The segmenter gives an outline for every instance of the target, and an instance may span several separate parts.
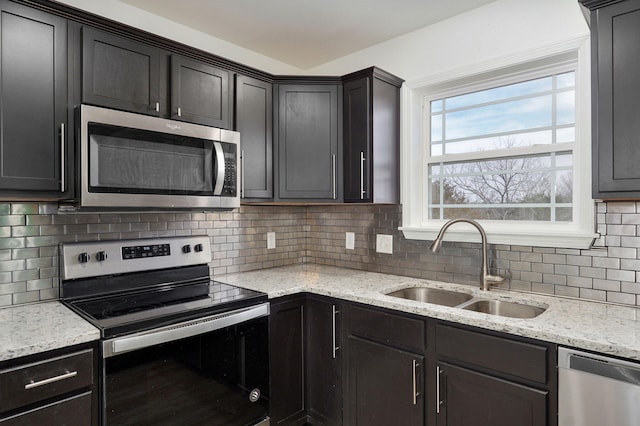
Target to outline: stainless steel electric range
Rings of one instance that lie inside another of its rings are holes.
[[[227,426],[268,425],[268,323],[269,305],[266,294],[219,283],[210,279],[208,264],[211,260],[211,248],[207,235],[150,239],[69,243],[61,246],[61,298],[65,304],[101,330],[101,420],[104,425],[222,425]]]

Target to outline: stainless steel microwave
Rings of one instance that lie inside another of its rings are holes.
[[[85,105],[78,106],[79,165],[80,182],[78,203],[80,208],[99,209],[137,208],[146,209],[228,209],[240,206],[238,181],[240,162],[240,136],[238,132],[155,117]]]

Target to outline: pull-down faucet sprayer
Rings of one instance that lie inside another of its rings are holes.
[[[443,237],[447,229],[452,225],[459,222],[468,223],[474,226],[480,232],[482,247],[482,268],[480,278],[480,288],[483,290],[488,291],[492,285],[497,285],[502,283],[505,281],[505,277],[489,274],[488,261],[487,236],[484,230],[480,224],[474,220],[461,218],[450,220],[444,224],[436,238],[430,247],[430,250],[435,253],[439,252]]]

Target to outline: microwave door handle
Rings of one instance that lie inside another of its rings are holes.
[[[215,177],[215,184],[213,192],[213,195],[221,195],[223,187],[224,182],[224,178],[226,170],[226,166],[222,146],[220,142],[214,141],[213,146],[215,151],[215,155],[217,167],[217,174]]]

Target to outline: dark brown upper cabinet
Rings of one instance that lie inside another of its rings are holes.
[[[82,44],[83,48],[82,63],[82,102],[85,103],[150,115],[160,115],[161,102],[159,77],[160,73],[160,52],[156,47],[93,29],[85,26],[82,31]]]
[[[592,60],[592,79],[593,197],[597,199],[640,199],[640,116],[640,98],[637,94],[640,88],[640,0],[608,1],[581,0],[582,5],[591,8]]]
[[[342,163],[341,153],[342,141],[341,126],[342,86],[338,84],[279,84],[278,92],[277,135],[277,151],[276,155],[277,165],[278,191],[277,198],[282,201],[300,200],[305,201],[319,201],[340,202],[342,198],[342,183],[341,179]]]
[[[68,97],[68,82],[67,21],[63,18],[7,1],[0,1],[0,39],[2,43],[0,61],[0,83],[2,87],[0,113],[0,189],[4,195],[20,197],[47,198],[61,198],[69,187],[68,178],[72,175],[67,167],[71,155],[69,137],[67,101]]]
[[[235,118],[236,122],[235,129],[241,133],[241,195],[242,199],[271,199],[273,195],[273,113],[272,105],[273,99],[271,83],[241,75],[235,75]]]
[[[343,90],[344,198],[344,202],[400,203],[399,179],[400,129],[400,90],[403,80],[376,68],[369,68],[343,77],[344,85]]]
[[[171,118],[177,120],[224,128],[229,128],[229,71],[225,70],[200,62],[176,55],[171,55]]]
[[[178,55],[170,55],[155,46],[101,31],[88,27],[84,27],[82,33],[83,54],[82,59],[82,102],[95,105],[138,113],[165,117],[177,120],[223,128],[230,128],[230,72],[203,62],[194,60]]]

